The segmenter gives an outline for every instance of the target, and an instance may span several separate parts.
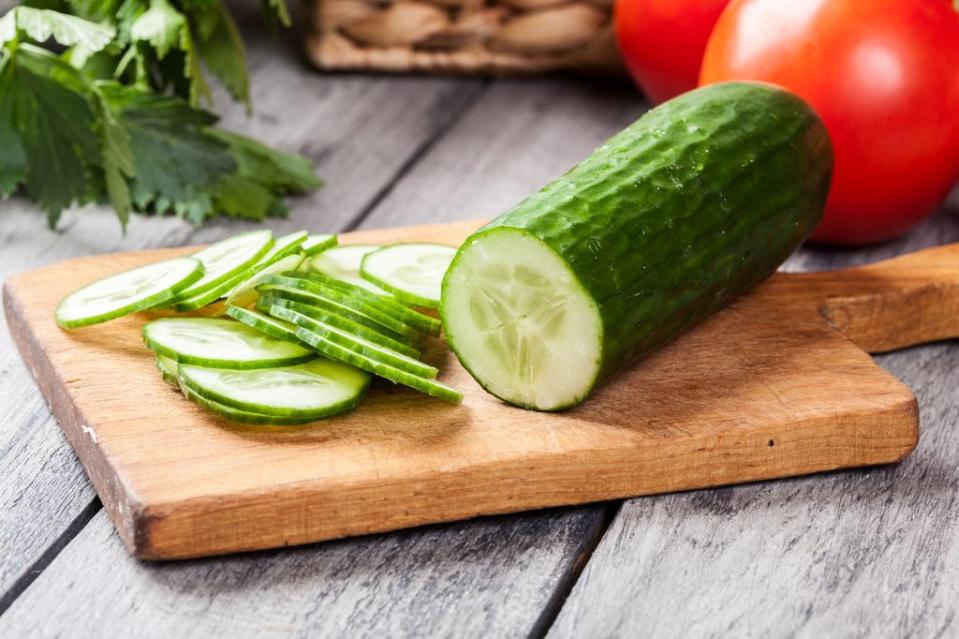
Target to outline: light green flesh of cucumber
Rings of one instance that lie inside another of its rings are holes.
[[[369,381],[369,374],[352,366],[326,359],[318,359],[302,365],[267,369],[243,370],[226,370],[187,365],[179,365],[179,374],[184,384],[209,399],[238,409],[267,415],[318,418],[342,412],[353,407],[365,391]]]
[[[543,243],[525,232],[511,229],[500,229],[466,245],[454,262],[444,284],[444,326],[449,341],[461,362],[468,363],[468,370],[479,383],[495,395],[511,403],[540,410],[556,410],[573,404],[587,394],[595,383],[600,368],[603,328],[596,306],[559,256]]]
[[[316,333],[325,339],[353,352],[357,353],[371,360],[381,362],[412,374],[427,378],[435,378],[439,370],[434,367],[375,342],[335,327],[331,325],[283,307],[277,306],[269,311],[276,316],[292,322],[296,325]]]
[[[177,300],[185,300],[196,297],[201,293],[210,289],[234,277],[259,261],[274,244],[271,231],[254,231],[229,238],[211,245],[190,256],[200,261],[205,269],[203,277],[179,293]]]
[[[71,328],[95,324],[169,301],[178,289],[188,286],[202,277],[203,267],[198,261],[191,258],[177,258],[140,267],[98,280],[66,296],[56,308],[55,319],[60,326]]]
[[[246,278],[226,295],[227,303],[239,306],[246,306],[255,302],[259,295],[255,289],[258,284],[268,275],[294,270],[299,266],[303,259],[301,255],[287,255],[256,270],[250,277]]]
[[[274,318],[257,311],[235,306],[229,306],[226,311],[229,316],[273,338],[300,344],[299,340],[294,334],[296,326],[281,319]]]
[[[221,368],[261,368],[291,365],[304,362],[315,357],[311,351],[296,344],[271,338],[259,331],[244,324],[232,320],[201,318],[163,318],[147,324],[143,330],[144,339],[152,350],[182,363]]]
[[[457,249],[437,244],[422,243],[418,244],[412,243],[389,246],[364,256],[361,267],[361,277],[390,292],[406,303],[434,308],[438,307],[440,300],[442,279]]]
[[[409,342],[398,341],[376,330],[355,322],[336,313],[279,297],[271,297],[266,299],[271,304],[257,309],[281,319],[285,310],[292,311],[313,320],[318,320],[352,334],[366,339],[414,358],[418,358],[423,353]],[[272,309],[276,305],[276,310]]]
[[[308,238],[307,231],[299,231],[276,239],[272,248],[257,262],[255,266],[260,267],[265,267],[281,259],[299,251],[301,247]]]
[[[336,235],[328,234],[311,234],[301,246],[300,249],[305,256],[312,256],[333,247],[337,245],[338,239]]]
[[[429,379],[372,359],[350,349],[343,347],[308,329],[300,327],[296,331],[296,335],[303,341],[309,344],[319,352],[326,356],[352,365],[395,383],[400,384],[434,397],[453,403],[460,403],[463,397],[462,393],[433,379]]]
[[[360,269],[363,257],[367,254],[382,248],[378,245],[351,245],[347,246],[338,246],[325,250],[311,259],[308,264],[308,270],[313,270],[367,289],[381,295],[389,296],[389,293],[372,284],[360,276]]]

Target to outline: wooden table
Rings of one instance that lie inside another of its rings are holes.
[[[959,398],[954,391],[959,345],[948,342],[884,356],[879,361],[918,392],[923,432],[917,451],[897,466],[485,519],[285,550],[168,564],[138,562],[129,557],[4,329],[0,340],[0,636],[134,637],[549,636],[561,637],[638,636],[955,636],[959,629]],[[568,168],[648,107],[633,91],[566,80],[504,80],[318,75],[303,67],[288,34],[274,40],[248,28],[255,108],[252,119],[222,100],[226,124],[312,158],[328,187],[293,203],[291,219],[269,223],[274,230],[338,231],[493,216]],[[211,241],[247,227],[222,220],[198,230],[176,220],[135,217],[125,238],[109,211],[92,207],[66,214],[58,232],[49,232],[41,213],[21,199],[0,203],[0,277],[72,256]],[[803,249],[786,264],[789,269],[822,269],[866,262],[934,244],[959,241],[959,219],[949,208],[900,241],[866,250]]]

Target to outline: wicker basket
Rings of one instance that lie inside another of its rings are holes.
[[[611,0],[314,0],[312,30],[308,36],[307,54],[316,66],[325,70],[371,70],[375,71],[501,74],[523,74],[562,70],[577,70],[620,76],[624,73],[616,48],[611,25]]]

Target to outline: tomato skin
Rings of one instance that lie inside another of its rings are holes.
[[[830,244],[863,244],[897,237],[936,209],[959,175],[959,17],[949,0],[733,0],[723,13],[709,41],[701,72],[701,84],[737,79],[761,80],[778,84],[802,96],[818,112],[829,130],[835,151],[835,170],[824,219],[811,238]]]
[[[620,51],[633,78],[651,100],[658,103],[697,87],[703,54],[710,34],[728,0],[616,0],[614,12],[615,29]]]

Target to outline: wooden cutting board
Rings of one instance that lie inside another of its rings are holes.
[[[579,408],[558,414],[528,412],[506,406],[480,389],[439,342],[426,356],[443,370],[440,379],[466,391],[464,404],[455,407],[380,381],[355,413],[304,427],[245,427],[226,422],[199,409],[162,381],[139,335],[146,314],[68,333],[53,324],[53,308],[64,294],[91,280],[142,263],[184,253],[187,249],[140,252],[77,259],[18,275],[4,285],[4,305],[10,329],[29,368],[90,477],[130,552],[141,558],[170,559],[276,547],[492,514],[769,479],[900,460],[917,445],[918,405],[911,391],[876,365],[867,354],[959,335],[959,244],[929,250],[858,269],[812,274],[779,274],[690,333],[607,384]],[[343,243],[423,240],[457,244],[476,226],[476,222],[356,233],[342,238]]]

